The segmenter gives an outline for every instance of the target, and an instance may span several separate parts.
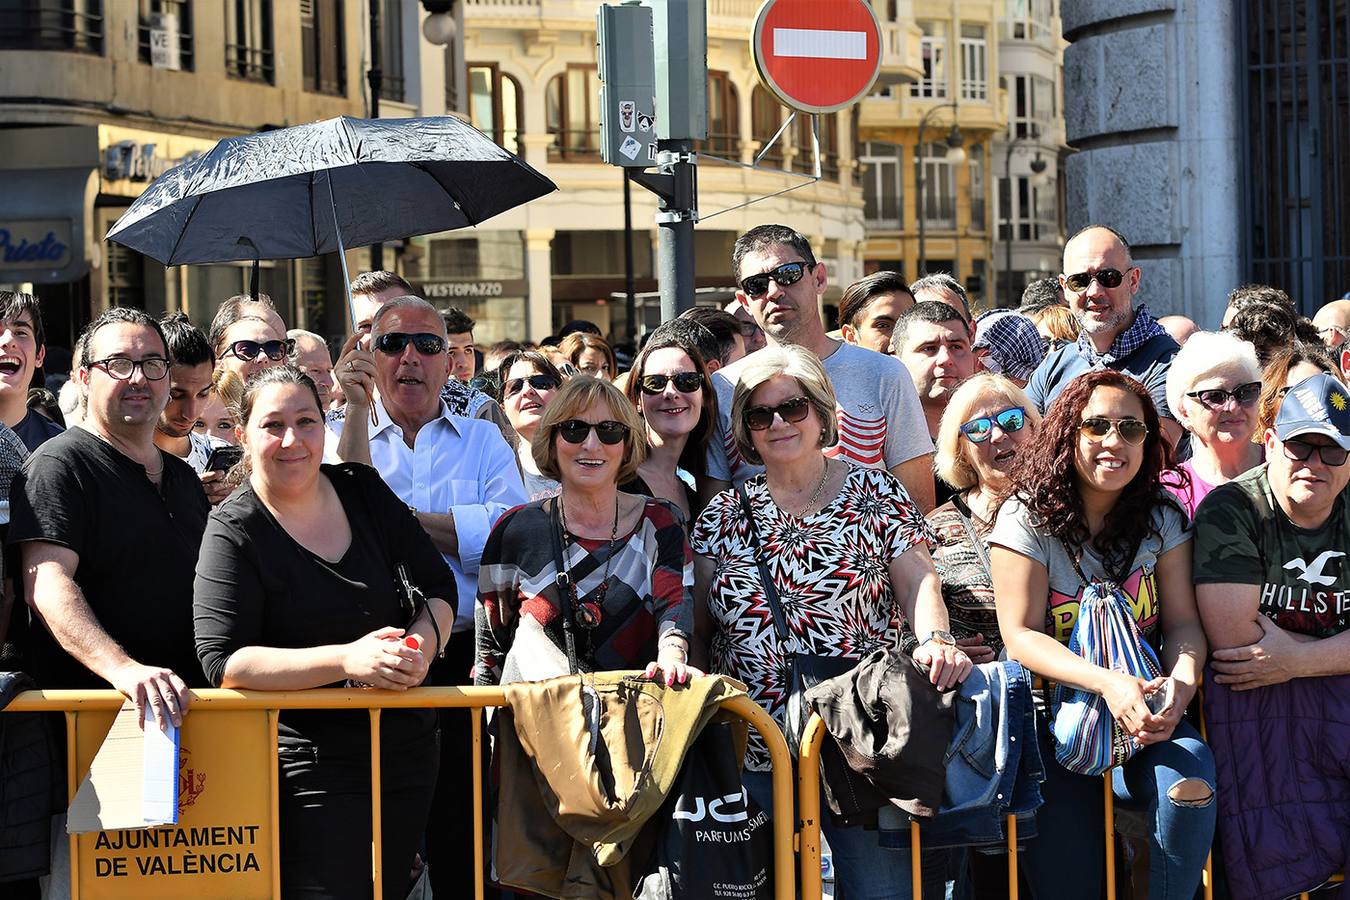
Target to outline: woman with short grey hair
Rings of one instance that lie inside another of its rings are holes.
[[[1252,441],[1258,425],[1258,402],[1262,387],[1262,374],[1253,345],[1227,332],[1196,332],[1171,361],[1166,387],[1168,406],[1191,437],[1191,457],[1164,475],[1163,482],[1178,498],[1192,518],[1201,501],[1216,486],[1226,483],[1264,460],[1261,445]]]
[[[766,468],[764,473],[715,497],[697,520],[691,542],[695,555],[695,654],[706,647],[713,671],[737,678],[782,727],[786,720],[786,698],[793,692],[783,660],[792,652],[860,660],[876,649],[900,646],[896,622],[909,622],[922,641],[912,656],[930,668],[930,680],[941,689],[951,689],[970,673],[971,659],[952,640],[938,580],[927,549],[932,535],[901,482],[887,471],[864,468],[827,454],[837,437],[835,395],[818,357],[801,347],[771,345],[747,360],[733,394],[731,427],[740,455]],[[876,830],[836,827],[828,819],[822,824],[834,856],[841,893],[853,898],[910,897],[909,854],[881,852]],[[751,734],[743,783],[765,810],[773,814],[769,755],[761,739]],[[941,897],[947,877],[948,853],[924,853],[924,894]],[[787,634],[777,633],[774,609],[780,607]],[[791,598],[791,605],[780,604],[776,597]]]

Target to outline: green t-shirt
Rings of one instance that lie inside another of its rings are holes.
[[[1285,630],[1319,638],[1331,636],[1346,630],[1350,620],[1350,506],[1343,495],[1337,499],[1329,520],[1318,529],[1302,529],[1291,522],[1274,499],[1264,464],[1213,490],[1198,507],[1195,517],[1193,574],[1195,583],[1227,583],[1259,585],[1261,592],[1259,611]]]

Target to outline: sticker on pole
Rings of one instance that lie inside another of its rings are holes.
[[[758,12],[751,38],[752,55],[763,83],[788,106],[807,113],[830,113],[855,103],[869,92],[880,70],[881,40],[880,26],[869,3],[862,0],[766,0]]]

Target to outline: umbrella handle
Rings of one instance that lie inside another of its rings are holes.
[[[345,255],[345,249],[342,238],[335,205],[331,173],[324,172],[330,199],[330,208],[332,212],[335,235],[338,245],[338,253],[349,313],[354,332],[356,329],[356,320],[354,306],[352,299],[349,275]],[[379,417],[373,402],[370,407],[371,424],[379,425]]]

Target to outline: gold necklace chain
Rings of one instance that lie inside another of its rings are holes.
[[[829,478],[830,468],[828,458],[822,457],[824,463],[820,479],[816,486],[814,491],[805,506],[801,507],[801,512],[794,514],[798,518],[804,518],[810,510],[814,508],[820,499]]]

